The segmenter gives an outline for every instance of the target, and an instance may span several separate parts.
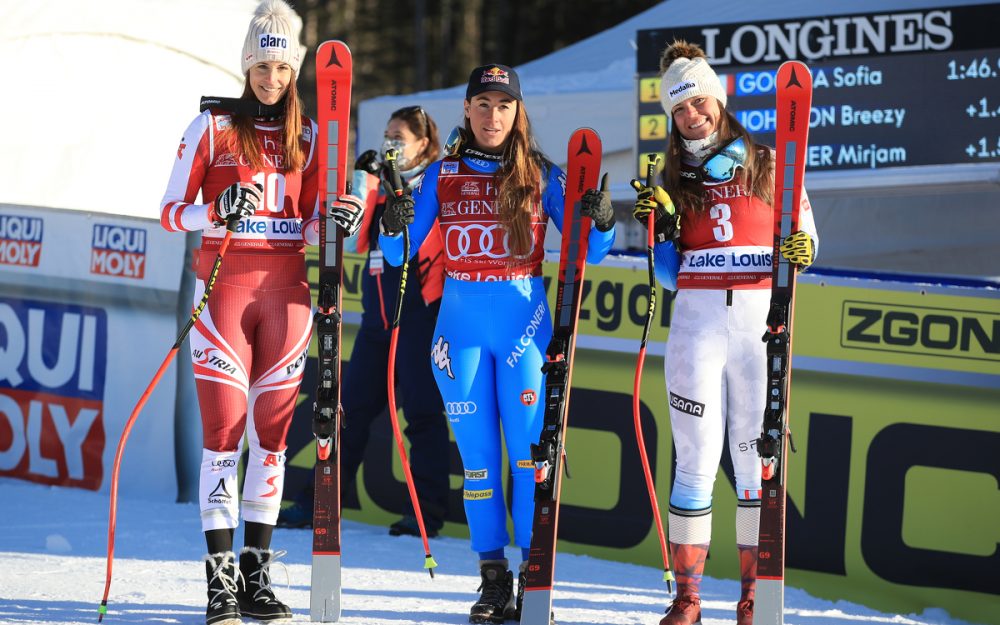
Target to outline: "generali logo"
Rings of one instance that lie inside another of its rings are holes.
[[[96,274],[135,279],[143,279],[145,271],[147,234],[146,229],[107,224],[95,224],[93,230],[90,272]]]
[[[0,264],[37,267],[40,259],[43,236],[43,219],[36,217],[32,217],[13,214],[1,214],[0,219]]]

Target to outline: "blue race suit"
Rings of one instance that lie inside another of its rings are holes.
[[[501,458],[501,428],[506,442],[509,465],[513,475],[513,514],[516,545],[529,548],[532,528],[534,477],[529,445],[539,439],[543,416],[542,392],[544,377],[540,370],[553,328],[541,273],[544,235],[548,218],[562,228],[565,177],[559,168],[545,161],[532,220],[532,248],[526,256],[511,257],[506,231],[500,224],[496,210],[498,161],[477,157],[471,151],[462,157],[450,156],[430,166],[414,193],[415,219],[410,229],[411,250],[417,248],[437,218],[445,253],[446,277],[441,307],[430,352],[436,378],[464,465],[464,501],[473,550],[482,553],[501,549],[511,541],[507,532]],[[593,228],[589,236],[588,262],[596,263],[603,259],[614,242],[614,229],[603,233]],[[389,264],[402,264],[402,236],[382,235],[379,242]]]

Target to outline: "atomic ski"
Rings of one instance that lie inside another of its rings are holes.
[[[538,445],[531,445],[532,460],[535,464],[535,504],[532,535],[520,624],[525,625],[550,625],[557,533],[559,500],[576,328],[580,306],[591,219],[580,215],[580,200],[585,190],[597,187],[601,163],[602,147],[599,135],[588,127],[574,131],[569,143],[560,262],[554,319],[554,333],[546,352],[543,426]]]
[[[754,625],[783,625],[783,616],[787,451],[794,300],[797,266],[782,258],[779,249],[785,238],[798,230],[812,95],[812,79],[808,69],[802,62],[791,61],[781,64],[777,74],[777,92],[775,185],[773,205],[774,235],[772,254],[772,286],[766,333],[762,338],[767,344],[767,396],[761,436],[757,441],[757,449],[762,461],[762,492],[759,534],[757,581],[754,611]]]
[[[341,326],[341,293],[344,232],[329,215],[329,205],[347,192],[347,157],[352,71],[352,58],[349,48],[341,41],[326,41],[318,47],[316,57],[317,115],[318,194],[321,210],[320,223],[319,276],[316,321],[318,373],[313,425],[317,448],[314,489],[312,576],[310,598],[310,617],[313,622],[338,622],[341,613],[340,477],[339,452],[342,410],[340,398]]]

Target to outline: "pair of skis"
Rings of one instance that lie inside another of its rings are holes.
[[[779,248],[787,237],[798,230],[806,158],[812,94],[812,77],[806,65],[796,60],[781,64],[777,74],[776,149],[775,183],[773,207],[774,233],[772,256],[772,291],[765,335],[767,364],[767,394],[761,435],[757,442],[757,449],[762,461],[762,486],[754,625],[783,625],[787,453],[792,345],[792,327],[797,266],[782,257]]]
[[[313,547],[310,600],[310,617],[313,622],[338,622],[341,616],[340,471],[340,435],[343,414],[340,400],[343,256],[345,234],[332,217],[328,207],[350,191],[347,153],[352,79],[352,57],[348,46],[340,41],[326,41],[318,47],[316,57],[317,109],[318,135],[316,139],[319,174],[318,195],[322,209],[320,226],[319,273],[316,322],[318,373],[313,425],[317,455],[314,471]],[[411,499],[419,524],[425,552],[425,566],[433,577],[434,560],[430,553],[419,504],[396,416],[394,394],[394,363],[403,293],[407,271],[404,265],[393,325],[388,382],[391,420]],[[391,150],[387,156],[391,190],[397,196],[404,192],[395,162],[396,152]]]

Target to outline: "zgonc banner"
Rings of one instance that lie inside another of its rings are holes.
[[[1000,624],[1000,415],[1000,291],[983,286],[933,285],[827,275],[818,270],[801,275],[796,307],[790,426],[797,452],[791,455],[788,481],[788,582],[821,598],[843,599],[906,615],[937,606],[971,622]],[[571,399],[567,445],[571,478],[564,482],[560,550],[655,566],[662,563],[636,446],[631,406],[634,369],[648,299],[644,261],[628,258],[588,267]],[[384,525],[396,520],[406,507],[407,494],[387,419],[377,419],[356,486],[344,486],[348,518]],[[670,293],[661,292],[650,347],[641,389],[644,433],[662,507],[667,506],[674,463],[662,355],[670,323]],[[735,493],[727,451],[715,487],[713,540],[707,575],[737,579],[739,572],[735,538]],[[290,499],[305,482],[314,458],[310,428],[315,362],[309,362],[291,435],[285,497]],[[452,492],[445,534],[467,537],[462,501],[462,470],[456,447],[452,448]],[[363,259],[351,255],[346,259],[344,299],[348,322],[358,320]],[[345,328],[344,355],[349,357],[356,325]],[[556,264],[546,263],[545,272],[551,301]],[[753,448],[755,440],[736,442]]]
[[[186,238],[164,232],[157,221],[40,208],[0,205],[0,475],[41,483],[106,491],[116,445],[127,417],[177,334],[178,297]],[[175,375],[169,374],[155,392],[132,433],[122,467],[122,493],[140,493],[145,497],[175,501],[177,490],[174,444]]]

